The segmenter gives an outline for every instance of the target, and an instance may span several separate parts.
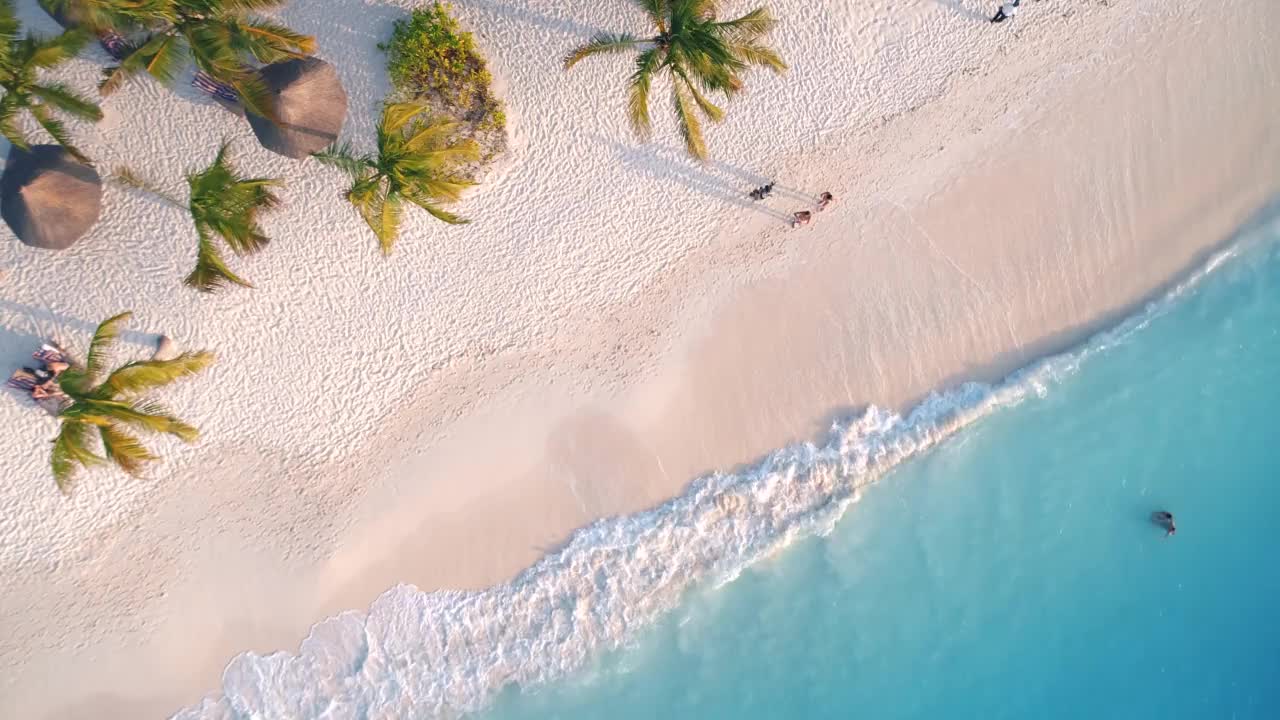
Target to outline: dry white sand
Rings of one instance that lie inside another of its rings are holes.
[[[160,204],[108,188],[103,221],[79,246],[55,255],[0,241],[0,359],[13,368],[46,336],[82,348],[94,323],[126,307],[138,313],[130,346],[140,354],[159,332],[220,353],[216,369],[171,391],[165,400],[205,432],[196,448],[159,443],[167,460],[139,482],[108,471],[87,474],[71,499],[57,494],[45,455],[56,424],[10,394],[0,406],[5,481],[0,496],[0,718],[160,718],[216,687],[220,670],[237,651],[294,649],[309,625],[404,580],[425,589],[482,587],[508,578],[592,518],[644,508],[676,493],[699,472],[736,465],[824,426],[830,414],[871,402],[903,407],[938,385],[972,377],[991,379],[1122,314],[1200,259],[1278,190],[1280,3],[1239,3],[1225,19],[1191,2],[1029,0],[1013,24],[986,25],[987,3],[959,0],[856,3],[777,1],[777,43],[793,69],[784,79],[758,74],[723,126],[710,130],[711,164],[684,161],[661,102],[654,143],[640,146],[624,129],[624,59],[589,61],[567,76],[558,70],[559,53],[598,29],[639,29],[640,14],[621,2],[579,7],[543,0],[457,0],[457,11],[481,39],[510,108],[512,152],[460,209],[475,223],[452,229],[414,212],[393,258],[379,258],[372,238],[338,196],[342,180],[311,162],[294,164],[258,149],[247,127],[185,89],[175,94],[142,81],[109,100],[104,124],[79,130],[83,148],[107,167],[124,160],[178,188],[182,171],[208,161],[220,137],[234,138],[242,167],[287,179],[286,206],[266,222],[275,244],[240,268],[258,288],[202,297],[179,286],[195,252],[187,219]],[[376,44],[410,3],[296,2],[283,15],[294,28],[315,34],[352,95],[346,135],[366,145],[386,81]],[[839,199],[808,228],[787,231],[780,220],[826,189]],[[780,184],[774,200],[752,205],[743,194],[770,177]],[[97,68],[85,59],[64,72],[79,87],[90,88]],[[24,4],[24,19],[44,30],[54,25]]]

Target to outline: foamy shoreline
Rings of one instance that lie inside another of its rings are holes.
[[[366,611],[348,611],[314,625],[296,653],[241,654],[224,671],[222,690],[175,715],[173,720],[202,720],[246,713],[268,717],[312,717],[320,712],[354,717],[371,708],[400,717],[455,717],[483,710],[506,685],[532,687],[562,679],[604,652],[617,650],[680,602],[694,586],[731,582],[746,568],[802,537],[829,532],[863,491],[903,461],[925,451],[990,414],[1051,391],[1092,357],[1120,345],[1166,312],[1220,268],[1274,238],[1280,219],[1280,205],[1273,204],[1259,222],[1247,227],[1226,248],[1142,310],[1071,351],[1041,359],[994,385],[973,382],[930,396],[904,417],[872,406],[858,416],[838,419],[819,441],[788,446],[731,473],[715,473],[695,479],[681,495],[644,512],[601,519],[575,531],[567,542],[510,581],[482,591],[423,591],[403,583],[381,594]]]
[[[361,608],[398,581],[433,588],[481,588],[506,580],[593,519],[643,509],[678,494],[697,475],[751,460],[826,427],[821,414],[873,401],[898,408],[957,378],[994,379],[1131,306],[1189,267],[1275,191],[1277,85],[1265,42],[1280,26],[1275,8],[1239,8],[1231,26],[1198,23],[1190,2],[1163,10],[1089,6],[1063,18],[1066,2],[1032,2],[1011,32],[999,34],[946,4],[907,9],[888,19],[778,3],[776,12],[819,35],[813,56],[802,54],[792,82],[808,84],[831,35],[878,22],[857,55],[902,70],[904,53],[946,31],[961,38],[936,74],[868,78],[829,100],[862,104],[865,92],[917,93],[881,103],[896,116],[877,128],[870,109],[844,129],[820,121],[766,146],[766,172],[787,186],[836,191],[840,203],[803,232],[778,232],[775,218],[731,204],[712,228],[654,220],[649,193],[662,192],[679,214],[684,191],[723,204],[738,170],[728,137],[745,129],[731,119],[718,133],[727,159],[705,171],[670,161],[659,147],[636,146],[621,130],[612,106],[603,107],[618,154],[605,158],[652,181],[626,202],[641,205],[629,247],[590,227],[562,227],[491,202],[514,183],[542,187],[518,156],[539,118],[533,99],[517,96],[517,158],[499,186],[477,194],[472,204],[523,237],[534,227],[564,241],[591,237],[615,253],[655,253],[659,269],[605,277],[626,287],[625,302],[576,304],[591,280],[568,270],[554,292],[494,296],[453,282],[490,273],[469,256],[467,235],[448,231],[450,246],[412,249],[447,235],[427,226],[382,272],[394,291],[423,280],[457,289],[488,323],[436,317],[425,322],[457,346],[432,348],[430,374],[416,376],[392,415],[348,406],[366,443],[335,450],[290,429],[280,443],[298,442],[296,458],[275,446],[218,442],[238,417],[217,417],[212,396],[204,447],[167,465],[165,478],[107,524],[72,523],[70,540],[50,543],[25,523],[3,536],[26,544],[1,556],[17,580],[0,595],[9,641],[0,640],[0,714],[22,717],[133,717],[166,715],[217,686],[217,674],[237,651],[295,649],[311,624],[344,609]],[[227,296],[207,306],[182,298],[189,334],[231,353],[232,367],[243,371],[263,358],[194,322],[231,320],[233,332],[265,332],[257,303],[287,314],[300,302],[334,303],[325,284],[290,297],[286,257],[261,271],[260,292]],[[375,343],[416,341],[410,314],[372,322],[367,302],[336,320],[349,337],[368,329]],[[125,484],[93,478],[100,491],[34,506],[48,523],[99,509],[103,489],[125,493]],[[47,427],[5,441],[6,456],[22,461],[7,474],[41,483],[43,465],[27,461]],[[519,24],[458,3],[481,37]],[[290,200],[331,192],[328,179],[309,167]],[[582,84],[609,102],[619,69],[604,67]],[[332,197],[317,200],[341,234],[356,226]],[[491,330],[511,318],[541,321],[521,340]],[[16,253],[3,257],[16,270],[0,289],[35,280]],[[351,356],[303,368],[341,379]],[[516,46],[493,51],[499,75],[517,66],[503,54],[529,51]],[[84,315],[125,299],[114,292],[75,309]],[[173,404],[191,407],[212,383],[181,391]],[[177,292],[159,285],[141,294],[158,308]],[[633,21],[621,7],[589,20],[597,25]],[[19,499],[4,498],[5,513],[34,512]],[[649,234],[682,239],[669,249],[648,243]],[[562,129],[536,137],[539,145],[567,140]],[[18,425],[26,412],[9,406],[5,420]],[[305,29],[327,39],[321,17]],[[77,265],[61,260],[53,272],[73,273]],[[10,306],[4,327],[21,326]],[[52,687],[81,687],[76,698]]]

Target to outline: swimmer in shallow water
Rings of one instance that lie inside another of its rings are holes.
[[[1157,511],[1151,514],[1154,522],[1167,530],[1166,537],[1175,535],[1176,531],[1176,526],[1174,516],[1170,513],[1166,511]]]

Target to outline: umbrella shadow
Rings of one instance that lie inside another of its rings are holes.
[[[635,173],[668,182],[675,182],[689,189],[717,200],[725,204],[754,211],[784,221],[790,221],[790,216],[753,200],[747,195],[751,190],[768,182],[764,176],[721,163],[710,162],[701,165],[687,158],[682,150],[658,146],[630,146],[593,134],[590,138],[609,147],[617,156],[624,168]]]

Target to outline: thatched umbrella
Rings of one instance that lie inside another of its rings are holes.
[[[23,243],[35,247],[58,250],[71,246],[92,227],[99,217],[101,207],[102,185],[100,176],[92,167],[78,162],[62,147],[55,145],[35,145],[28,151],[12,146],[0,183],[0,215]]]
[[[274,95],[276,122],[250,113],[248,119],[261,144],[268,149],[291,158],[300,159],[326,148],[336,140],[344,122],[347,108],[347,95],[333,66],[317,58],[309,57],[276,63],[261,69],[260,74]]]

